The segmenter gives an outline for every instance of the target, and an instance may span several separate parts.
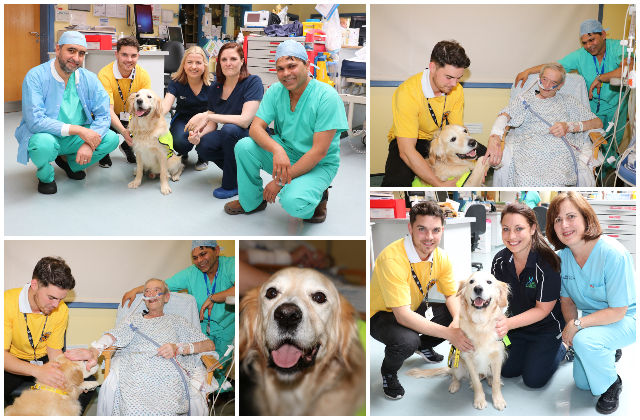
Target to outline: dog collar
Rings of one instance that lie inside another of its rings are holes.
[[[45,390],[49,391],[54,392],[61,395],[68,395],[68,393],[60,390],[58,389],[43,385],[37,384],[36,384],[30,388],[32,389],[36,389]]]

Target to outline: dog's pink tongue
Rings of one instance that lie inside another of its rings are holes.
[[[302,355],[302,351],[296,347],[289,344],[285,344],[277,350],[272,351],[272,355],[273,359],[277,366],[284,368],[289,368],[294,366],[298,361]]]
[[[483,305],[484,304],[484,300],[480,298],[476,298],[474,302],[475,306],[479,307]]]
[[[139,118],[140,116],[145,115],[143,114],[147,111],[145,110],[138,110],[137,109],[136,114]]]
[[[476,155],[476,151],[475,149],[473,150],[466,155],[472,157]]]

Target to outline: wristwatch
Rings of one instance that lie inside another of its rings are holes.
[[[580,319],[574,319],[574,324],[577,328],[579,332],[582,329],[581,324],[581,323]]]

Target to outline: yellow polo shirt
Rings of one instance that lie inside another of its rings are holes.
[[[138,91],[142,89],[151,89],[151,82],[148,72],[138,65],[135,66],[135,78],[132,82],[131,78],[123,78],[118,69],[116,60],[102,68],[98,74],[98,77],[110,98],[110,105],[114,105],[114,111],[118,117],[125,109],[125,104],[122,99],[118,90],[119,85],[125,102],[130,94]]]
[[[437,247],[427,261],[421,261],[415,249],[410,234],[403,239],[397,240],[385,248],[377,257],[371,282],[370,301],[370,318],[380,311],[391,312],[393,307],[397,307],[409,305],[412,311],[416,310],[424,298],[411,273],[411,264],[425,293],[430,279],[435,279],[438,292],[446,296],[455,295],[457,287],[454,278],[452,265],[447,253]]]
[[[33,342],[36,347],[35,358],[39,359],[47,354],[46,347],[48,346],[53,349],[62,349],[64,345],[64,336],[68,322],[68,307],[63,301],[48,317],[40,313],[32,313],[25,295],[28,289],[28,285],[24,287],[7,290],[4,294],[4,349],[9,350],[11,354],[22,360],[34,360],[34,351],[29,341],[27,331],[27,324],[31,332]],[[23,313],[27,314],[27,323],[26,325]],[[22,305],[20,303],[22,296]]]
[[[464,97],[462,85],[458,84],[449,94],[427,99],[425,91],[433,95],[430,85],[423,90],[423,71],[411,77],[404,82],[395,90],[392,100],[393,124],[388,134],[388,141],[390,142],[397,137],[414,138],[419,139],[432,140],[441,123],[443,112],[450,112],[448,118],[449,124],[463,125],[463,115]],[[427,105],[430,104],[438,122],[438,126],[434,121]],[[446,96],[446,108],[442,109],[445,105]]]

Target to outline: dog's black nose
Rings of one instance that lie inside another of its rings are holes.
[[[468,144],[471,147],[476,147],[477,141],[474,139],[469,139]]]
[[[139,104],[142,104],[143,102],[143,100],[142,99],[138,99],[135,101]]]
[[[482,286],[478,285],[479,286],[475,286],[473,290],[475,294],[479,296],[480,295],[482,294],[483,290]]]
[[[302,311],[296,304],[286,303],[281,305],[276,309],[274,313],[274,317],[276,321],[281,328],[285,330],[292,330],[296,328],[302,319]]]

